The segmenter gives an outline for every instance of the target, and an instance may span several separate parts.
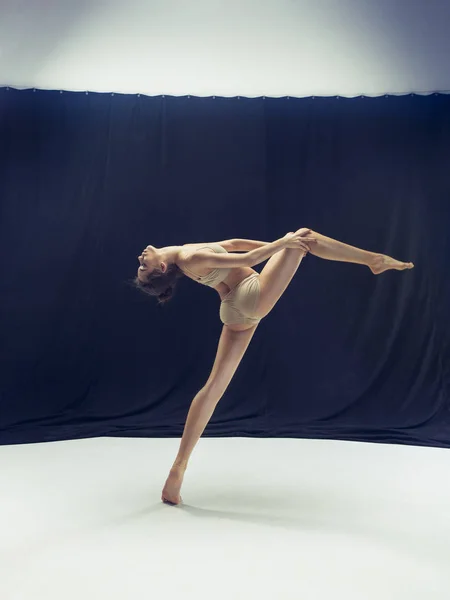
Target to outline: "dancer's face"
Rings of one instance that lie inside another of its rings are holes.
[[[167,265],[163,262],[161,260],[160,252],[154,247],[149,245],[145,248],[141,254],[137,257],[140,264],[138,269],[137,276],[140,281],[145,282],[147,278],[155,269],[164,273],[167,269]]]

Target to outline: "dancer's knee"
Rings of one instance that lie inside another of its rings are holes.
[[[310,228],[304,227],[303,227],[295,232],[301,235],[308,235],[316,233]]]

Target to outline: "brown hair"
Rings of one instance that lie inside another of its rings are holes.
[[[170,300],[173,296],[177,280],[184,275],[180,268],[175,264],[170,264],[165,273],[155,269],[148,276],[145,281],[140,281],[137,276],[133,282],[136,287],[148,295],[157,297],[159,304],[163,304]]]

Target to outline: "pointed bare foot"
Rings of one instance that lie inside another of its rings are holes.
[[[408,263],[402,262],[394,259],[388,256],[379,254],[381,255],[376,255],[371,264],[368,265],[372,272],[377,275],[382,273],[387,270],[395,269],[396,270],[405,270],[414,268],[414,264],[410,262]]]
[[[172,505],[179,505],[182,501],[180,494],[181,487],[183,482],[184,473],[184,469],[173,467],[170,472],[163,489],[162,494],[161,500],[165,503]]]

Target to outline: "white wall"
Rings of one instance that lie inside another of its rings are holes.
[[[347,95],[437,91],[450,90],[450,0],[0,0],[0,85],[57,89],[111,91],[154,95],[165,94],[272,96]]]

